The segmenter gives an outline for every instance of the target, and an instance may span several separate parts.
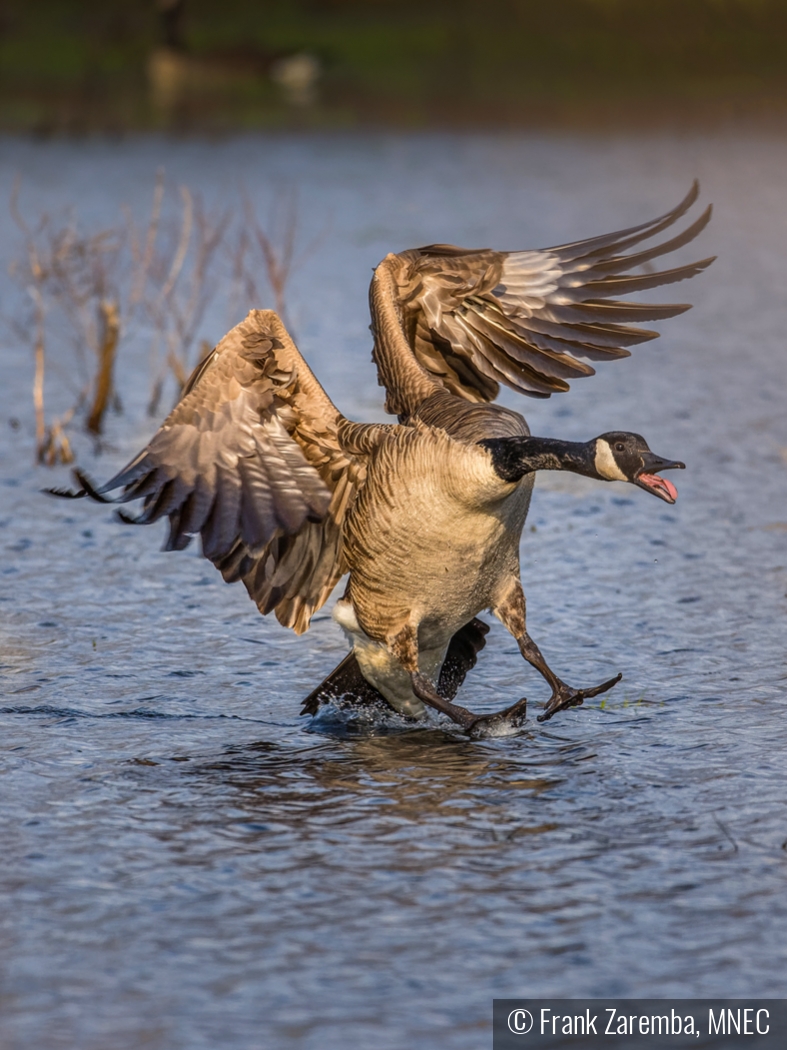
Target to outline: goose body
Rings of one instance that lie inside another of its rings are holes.
[[[396,428],[379,446],[369,464],[366,483],[347,521],[349,584],[346,596],[335,605],[334,617],[350,637],[362,674],[399,712],[416,717],[424,715],[424,703],[414,695],[410,676],[385,643],[411,620],[418,623],[419,666],[428,678],[436,680],[452,636],[482,611],[497,605],[509,579],[519,573],[519,543],[533,488],[533,474],[513,483],[503,480],[494,469],[490,453],[472,438],[474,427],[462,438],[462,428],[469,406],[447,403],[444,428],[434,406],[426,406],[430,426],[417,417],[412,426]],[[514,413],[492,412],[490,416],[503,416],[483,429],[484,435],[523,436],[528,432],[523,418]],[[485,420],[474,413],[481,428]]]
[[[626,480],[672,503],[678,494],[656,471],[683,465],[656,457],[639,434],[612,432],[584,443],[532,437],[522,415],[493,403],[501,382],[528,396],[545,397],[568,389],[568,380],[593,374],[590,362],[629,356],[628,347],[657,335],[632,323],[672,316],[689,307],[631,303],[610,297],[692,277],[713,260],[633,276],[629,271],[689,242],[708,223],[710,209],[675,237],[630,253],[629,249],[676,223],[698,196],[696,183],[684,202],[664,216],[630,229],[551,249],[529,252],[476,251],[438,245],[387,256],[375,270],[370,291],[375,362],[395,424],[352,423],[332,404],[274,312],[254,309],[194,371],[178,403],[145,449],[100,489],[82,475],[77,493],[108,503],[107,493],[121,488],[120,502],[143,499],[142,514],[125,520],[146,524],[167,516],[170,528],[166,549],[180,549],[199,533],[203,551],[229,582],[241,580],[263,615],[273,611],[282,624],[302,634],[343,575],[349,580],[333,614],[352,644],[352,653],[303,704],[308,713],[345,686],[360,699],[383,699],[404,715],[423,718],[426,705],[450,717],[472,735],[512,731],[522,724],[525,700],[494,716],[476,716],[451,700],[482,644],[487,627],[475,618],[489,608],[513,634],[523,655],[553,687],[544,718],[613,686],[619,677],[587,690],[572,689],[554,675],[527,631],[519,564],[520,541],[537,469],[569,470],[602,480]]]

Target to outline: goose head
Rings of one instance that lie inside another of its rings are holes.
[[[609,432],[598,436],[593,443],[593,465],[596,476],[604,480],[618,480],[632,483],[671,504],[675,503],[678,494],[674,484],[659,476],[658,472],[670,469],[685,469],[684,463],[663,458],[652,452],[642,435],[628,432]]]
[[[659,472],[670,469],[683,469],[686,464],[661,457],[652,452],[643,436],[629,432],[608,432],[588,442],[571,442],[534,436],[484,439],[478,443],[491,454],[493,468],[500,478],[508,482],[517,482],[525,475],[540,470],[560,470],[574,472],[600,480],[629,482],[671,504],[677,500],[677,490],[673,484],[660,476]]]

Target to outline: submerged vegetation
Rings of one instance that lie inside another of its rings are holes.
[[[558,121],[586,125],[610,120],[642,122],[667,116],[678,119],[782,114],[787,108],[787,5],[781,0],[492,0],[480,5],[466,0],[272,0],[253,4],[243,0],[39,0],[6,0],[0,22],[0,127],[41,132],[174,128],[198,130],[288,126],[347,126],[377,124],[404,126],[529,126]]]

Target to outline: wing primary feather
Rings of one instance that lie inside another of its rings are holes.
[[[242,459],[238,464],[241,480],[240,536],[249,551],[258,552],[270,542],[279,527],[274,507],[269,476],[263,461],[255,457]]]
[[[485,339],[485,345],[473,353],[472,360],[477,369],[490,377],[526,394],[549,396],[554,392],[569,390],[569,384],[557,377],[548,377],[522,362],[514,362],[493,344]],[[469,330],[469,324],[462,318],[465,328]]]
[[[613,354],[621,347],[638,344],[657,338],[659,334],[653,330],[636,328],[632,326],[617,325],[613,322],[552,322],[544,318],[529,318],[528,325],[530,330],[559,338],[577,339],[583,345],[591,344],[600,349],[607,349]]]
[[[623,254],[631,247],[655,236],[671,225],[675,220],[661,222],[651,230],[646,232],[633,235],[611,244],[602,250],[591,251],[583,255],[572,257],[572,261],[577,262],[594,258],[608,256],[612,253],[620,257],[626,258]],[[659,255],[664,254],[660,250]]]
[[[135,519],[137,524],[151,524],[172,509],[172,497],[174,493],[175,485],[174,480],[166,482],[153,494],[147,498],[141,514]]]
[[[99,489],[102,494],[123,486],[127,486],[134,482],[145,472],[149,472],[151,468],[149,461],[149,450],[147,447],[119,472],[103,485]]]
[[[76,491],[57,487],[43,488],[41,491],[44,494],[58,498],[71,499],[80,499],[87,497],[87,492],[83,489]]]
[[[691,264],[649,274],[635,275],[607,276],[599,280],[586,281],[577,291],[592,293],[589,298],[604,297],[607,291],[611,294],[624,295],[681,281],[695,276],[712,263],[715,257],[711,257]]]
[[[589,366],[576,360],[564,353],[548,348],[540,348],[504,328],[497,320],[474,310],[467,318],[468,322],[515,361],[529,366],[546,380],[556,377],[570,378],[593,374],[594,370]]]
[[[128,524],[148,524],[166,516],[169,520],[165,549],[183,549],[196,533],[201,536],[203,554],[214,562],[227,579],[241,579],[262,611],[272,611],[299,632],[307,628],[311,614],[325,601],[343,570],[343,531],[329,507],[336,492],[335,512],[342,519],[365,480],[367,457],[391,428],[350,423],[332,404],[273,311],[252,310],[193,371],[179,401],[147,446],[101,488],[79,472],[75,477],[79,490],[68,494],[72,499],[87,496],[105,504],[144,501],[137,516],[119,510],[115,515]],[[430,391],[439,388],[419,367],[414,373]],[[123,490],[115,499],[104,494],[115,489]],[[348,434],[347,448],[340,434]]]
[[[521,337],[527,345],[540,355],[546,357],[550,354],[556,355],[560,359],[566,357],[572,362],[576,356],[587,357],[590,350],[597,352],[596,360],[611,360],[621,357],[631,356],[629,352],[615,345],[608,347],[603,345],[595,345],[591,339],[571,339],[572,329],[580,326],[561,325],[556,327],[563,330],[560,336],[549,335],[536,328],[523,332]],[[592,371],[585,374],[593,374]]]
[[[121,495],[117,498],[117,502],[128,502],[148,496],[156,492],[168,478],[155,468],[148,473],[143,473],[136,481],[132,482],[126,487]]]
[[[147,523],[123,510],[116,508],[113,514],[114,519],[125,525],[136,525],[145,524]]]
[[[624,301],[600,299],[589,299],[578,303],[550,306],[548,313],[552,319],[569,321],[584,320],[590,321],[607,319],[618,322],[633,321],[654,321],[674,317],[691,309],[691,304],[663,304],[629,303]]]
[[[696,221],[675,237],[656,245],[631,255],[614,255],[609,258],[601,259],[591,264],[586,273],[605,272],[626,272],[634,267],[642,265],[658,257],[676,250],[692,241],[708,224],[712,215],[712,206],[710,205]]]
[[[377,269],[373,284],[378,300],[390,299],[394,309],[385,316],[407,344],[411,356],[442,389],[474,403],[495,400],[501,383],[532,397],[569,389],[565,379],[594,374],[587,362],[631,356],[626,348],[656,338],[658,334],[638,324],[675,317],[691,307],[687,304],[654,304],[624,301],[621,297],[695,277],[713,261],[711,257],[649,273],[630,273],[638,266],[687,244],[705,228],[712,214],[710,206],[678,233],[629,255],[624,253],[644,240],[653,239],[680,220],[697,200],[700,187],[696,179],[679,205],[650,221],[602,235],[541,250],[502,252],[437,244],[387,257]],[[409,372],[405,383],[402,344],[392,337],[384,344],[391,349],[390,362],[377,368],[388,393],[386,408],[404,420],[418,412],[418,405],[432,396]],[[382,313],[381,300],[374,305]]]
[[[558,256],[563,260],[584,258],[591,254],[602,251],[608,251],[613,245],[623,250],[622,246],[628,246],[655,235],[673,224],[688,211],[699,195],[699,182],[695,179],[690,190],[686,196],[675,208],[661,216],[641,224],[607,234],[548,248],[543,250]]]
[[[182,507],[177,510],[173,511],[169,514],[169,533],[166,541],[162,549],[166,551],[177,550],[183,550],[190,544],[192,537],[181,530]]]
[[[104,504],[110,504],[115,502],[112,498],[107,498],[99,488],[92,481],[87,474],[78,469],[74,469],[73,474],[74,478],[81,486],[87,496],[96,502]]]
[[[198,476],[195,481],[195,487],[183,505],[181,513],[180,527],[183,532],[190,535],[195,535],[200,533],[210,513],[214,498],[214,492],[205,479]]]
[[[204,554],[209,560],[214,561],[226,554],[233,545],[238,534],[240,503],[240,484],[237,478],[220,466],[217,471],[216,495],[210,512],[201,533]]]

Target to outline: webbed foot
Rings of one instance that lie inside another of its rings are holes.
[[[502,711],[487,715],[476,716],[473,721],[464,729],[472,739],[514,735],[521,729],[526,721],[527,698],[523,698]]]
[[[505,710],[487,715],[479,715],[461,706],[452,703],[440,695],[426,677],[417,672],[411,675],[412,686],[415,693],[423,702],[446,715],[462,728],[472,739],[511,735],[519,730],[525,722],[527,699],[523,698]]]
[[[558,712],[565,709],[581,705],[585,699],[597,696],[613,688],[622,678],[622,672],[613,678],[595,687],[588,689],[573,689],[560,680],[546,706],[544,713],[537,717],[538,722],[545,722]]]

